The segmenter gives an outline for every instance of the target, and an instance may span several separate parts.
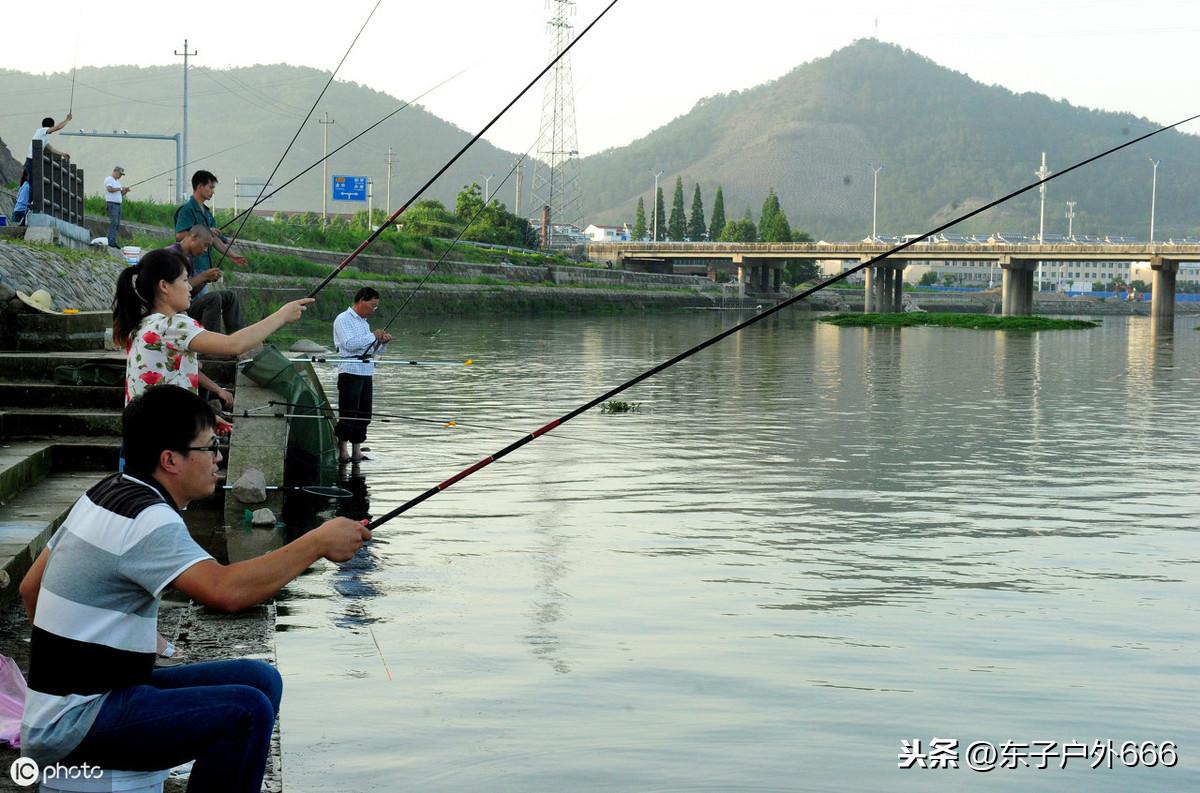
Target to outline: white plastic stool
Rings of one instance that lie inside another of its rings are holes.
[[[42,782],[39,789],[43,793],[106,793],[110,791],[124,793],[162,793],[164,781],[171,770],[153,771],[127,771],[106,769],[88,778],[76,778],[72,779],[58,778]]]

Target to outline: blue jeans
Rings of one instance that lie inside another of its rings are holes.
[[[122,204],[118,202],[107,202],[107,209],[109,220],[109,225],[107,235],[107,239],[109,247],[117,247],[117,237],[119,228]]]
[[[260,793],[273,728],[283,692],[280,674],[266,662],[245,659],[191,664],[154,670],[149,683],[111,691],[86,737],[61,763],[65,765],[89,763],[108,769],[142,771],[167,769],[195,759],[188,786],[189,793]]]

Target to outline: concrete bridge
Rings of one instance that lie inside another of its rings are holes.
[[[865,270],[865,311],[893,312],[902,310],[903,271],[909,262],[980,260],[994,263],[1003,269],[1002,303],[1004,315],[1027,315],[1032,313],[1035,271],[1040,263],[1097,261],[1148,262],[1153,272],[1151,317],[1167,325],[1174,319],[1176,278],[1180,262],[1200,261],[1200,244],[1143,243],[1127,244],[1089,243],[1065,243],[1043,244],[920,242]],[[673,272],[678,265],[706,266],[709,277],[715,279],[717,272],[735,270],[741,291],[770,295],[780,291],[784,261],[792,258],[865,262],[895,246],[879,243],[732,243],[712,242],[690,243],[612,242],[587,244],[589,259],[627,269]]]

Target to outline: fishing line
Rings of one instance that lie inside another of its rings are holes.
[[[592,408],[685,359],[819,291],[955,225],[1022,194],[1084,166],[1160,133],[1200,118],[1199,113],[1170,125],[1159,128],[1074,164],[1058,172],[1031,183],[892,248],[870,259],[831,277],[756,315],[723,331],[628,380],[526,435],[495,453],[482,459],[369,523],[367,527],[372,530],[458,482]]]
[[[216,152],[204,155],[182,165],[181,168],[186,169],[191,165],[226,152],[243,146],[248,145],[249,141],[244,141]],[[176,167],[166,170],[129,185],[130,188],[137,186],[158,178],[162,176],[175,173]]]
[[[342,144],[330,151],[324,156],[299,172],[270,193],[262,197],[260,203],[268,200],[310,171],[327,160],[340,151],[416,102],[468,71],[464,69],[451,75],[410,100],[403,102],[399,107],[385,115]],[[250,213],[258,203],[237,214],[219,228],[224,229]]]
[[[476,211],[444,252],[421,280],[409,293],[402,304],[395,312],[382,329],[385,332],[447,257],[474,222],[487,208],[489,203],[485,198],[483,205]],[[500,190],[537,144],[537,140],[517,159],[497,187],[496,192]],[[364,362],[370,359],[382,346],[382,342],[376,340],[363,349],[355,358]]]
[[[382,0],[376,0],[375,4],[358,32],[344,54],[296,131],[293,137],[260,190],[259,196],[251,206],[250,210],[258,206],[267,187],[275,175],[329,87],[370,21]],[[226,242],[227,251],[237,240],[247,221],[249,214],[249,210],[231,239]],[[225,251],[218,251],[220,256],[212,268],[219,268],[225,257]]]
[[[389,681],[392,681],[392,676],[379,644],[370,625],[367,625],[369,633],[385,669]]]
[[[314,297],[326,286],[352,261],[389,227],[394,224],[397,217],[401,214],[435,182],[469,149],[518,101],[586,35],[615,5],[619,0],[612,1],[544,68],[506,105],[448,161],[431,177],[402,205],[371,234],[316,287],[307,297]]]
[[[445,428],[485,429],[502,432],[514,432],[513,428],[472,422],[466,423],[455,420],[441,420],[391,413],[373,413],[370,418],[347,417],[343,418],[329,415],[299,414],[292,413],[290,414],[270,414],[283,418],[319,419],[353,421],[368,421],[377,420],[387,424],[391,420],[399,420],[436,425]],[[277,401],[272,400],[268,405],[242,411],[245,417],[250,418],[252,413],[277,406],[336,412],[338,408]],[[596,440],[558,433],[552,437],[579,442],[597,442]],[[604,444],[641,448],[609,440],[604,440]]]

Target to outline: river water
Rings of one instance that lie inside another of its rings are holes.
[[[622,395],[641,410],[616,416],[591,411],[385,525],[358,559],[341,567],[326,563],[290,585],[280,602],[278,652],[286,688],[282,719],[286,791],[1179,791],[1200,789],[1198,686],[1200,347],[1195,318],[1180,318],[1173,335],[1153,335],[1147,318],[1106,318],[1099,329],[1035,334],[936,329],[837,329],[797,312],[767,320]],[[376,516],[613,385],[735,322],[733,313],[701,312],[668,316],[421,322],[405,328],[396,345],[405,356],[477,360],[473,366],[380,367],[375,411],[461,422],[457,427],[398,421],[371,425],[371,459],[352,482]],[[968,769],[965,748],[975,741],[1026,743],[1051,753],[1050,768]],[[1096,740],[1176,742],[1177,767],[1108,767]],[[903,741],[958,740],[959,769],[898,768]],[[1087,741],[1092,758],[1059,765],[1064,742]]]

